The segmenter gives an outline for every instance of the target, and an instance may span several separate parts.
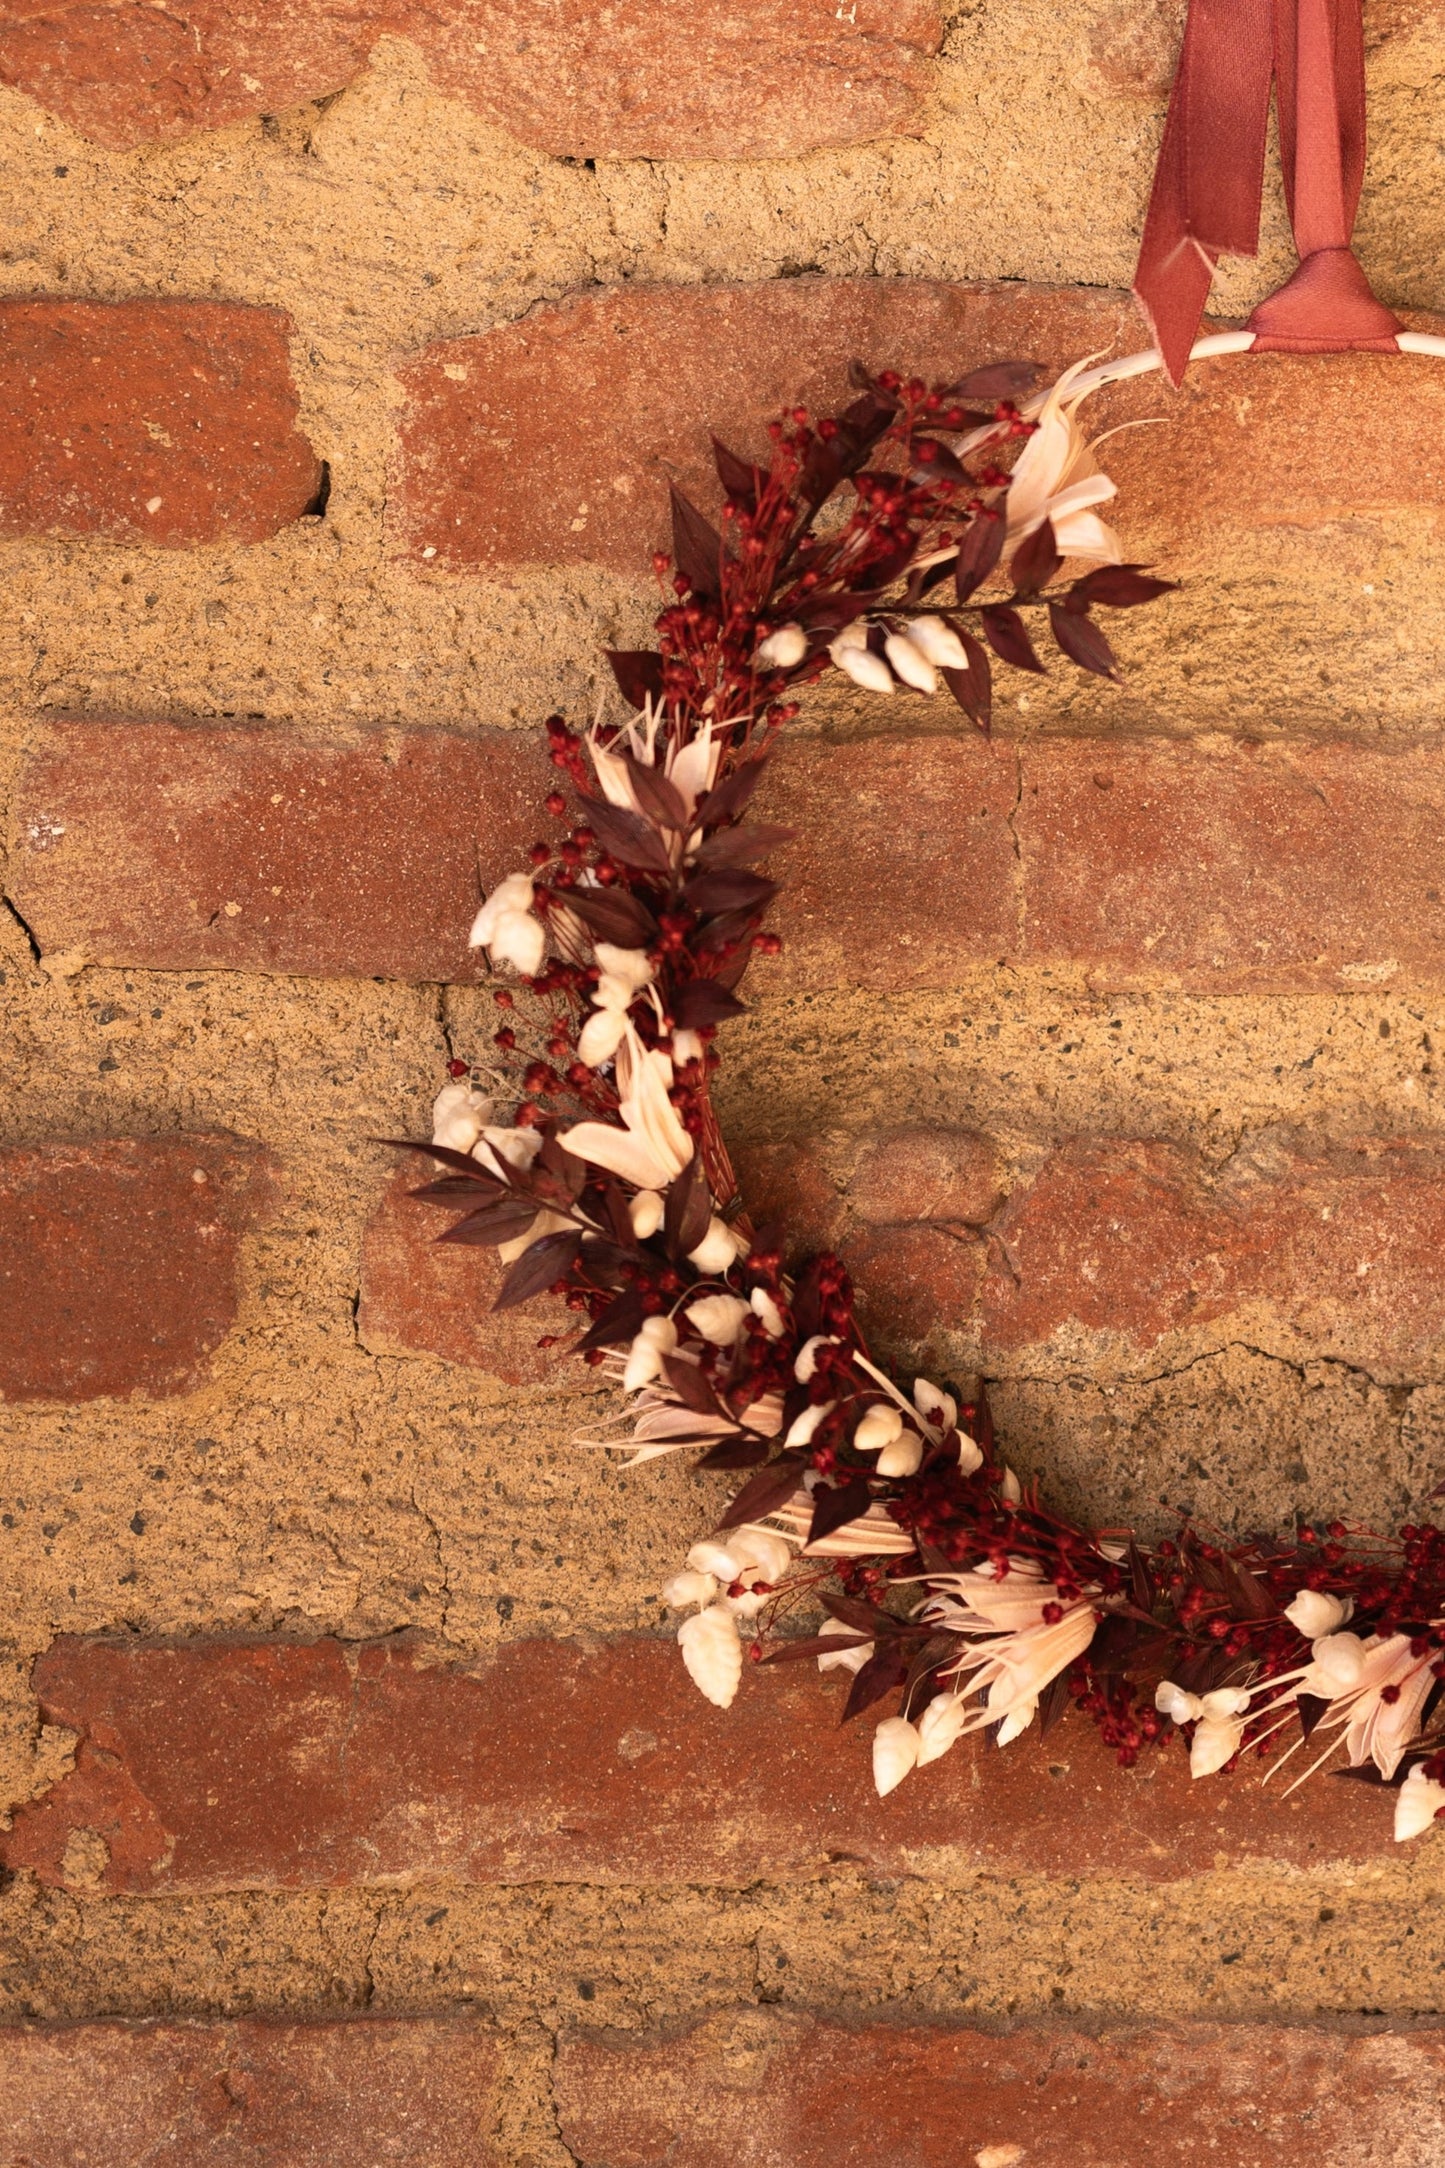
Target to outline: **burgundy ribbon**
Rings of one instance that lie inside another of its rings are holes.
[[[1259,351],[1393,350],[1400,322],[1374,295],[1350,245],[1364,167],[1365,97],[1361,0],[1191,0],[1134,284],[1173,382],[1180,382],[1200,322],[1219,254],[1256,255],[1271,81],[1275,83],[1287,204],[1300,260],[1296,273],[1249,318]]]

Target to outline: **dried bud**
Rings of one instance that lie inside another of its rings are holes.
[[[903,1429],[902,1416],[894,1406],[884,1403],[869,1408],[858,1423],[852,1440],[855,1450],[864,1453],[881,1452],[898,1438]]]
[[[885,655],[894,672],[906,684],[922,693],[931,695],[937,692],[938,682],[935,669],[918,647],[904,634],[890,634],[884,643]]]
[[[661,1375],[663,1356],[674,1352],[678,1339],[677,1328],[670,1318],[660,1315],[647,1318],[631,1344],[626,1361],[622,1383],[625,1392],[637,1391]]]
[[[964,1697],[945,1693],[937,1696],[926,1706],[918,1722],[919,1749],[916,1758],[917,1766],[922,1767],[939,1758],[955,1744],[967,1722],[967,1703]]]
[[[754,656],[755,667],[761,670],[791,670],[806,658],[808,644],[807,636],[802,627],[795,623],[789,623],[775,629],[759,646]]]
[[[721,1347],[736,1345],[746,1319],[751,1313],[749,1305],[739,1297],[719,1293],[701,1297],[689,1305],[685,1314],[701,1336],[712,1344]]]
[[[662,1591],[663,1602],[670,1608],[683,1609],[693,1606],[706,1606],[714,1600],[718,1592],[718,1581],[711,1572],[685,1571],[673,1577]]]
[[[1283,1614],[1305,1638],[1311,1641],[1330,1635],[1346,1623],[1353,1613],[1353,1598],[1339,1598],[1310,1589],[1301,1591],[1285,1609]]]
[[[713,1705],[726,1710],[734,1699],[742,1674],[742,1648],[734,1618],[724,1605],[716,1603],[688,1618],[679,1629],[678,1637],[687,1671],[700,1691]]]
[[[1417,1763],[1410,1770],[1397,1796],[1394,1824],[1394,1837],[1397,1842],[1407,1841],[1429,1828],[1445,1808],[1445,1786],[1425,1775],[1425,1764]]]
[[[629,1216],[633,1234],[640,1241],[647,1240],[662,1227],[665,1215],[665,1199],[659,1191],[646,1189],[637,1193],[629,1203]]]
[[[905,635],[930,664],[938,668],[968,669],[968,656],[956,631],[937,615],[926,615],[911,621]]]
[[[921,1744],[918,1731],[906,1718],[894,1717],[882,1721],[875,1732],[872,1757],[875,1787],[879,1797],[887,1797],[918,1762]]]
[[[688,1253],[688,1260],[703,1277],[722,1276],[735,1263],[738,1255],[738,1243],[732,1231],[719,1216],[713,1215],[702,1241]]]

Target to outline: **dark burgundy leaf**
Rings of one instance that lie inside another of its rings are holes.
[[[417,1152],[475,1180],[488,1179],[488,1172],[470,1155],[451,1148],[412,1140],[373,1138],[367,1141],[397,1149]]]
[[[628,1286],[593,1323],[573,1351],[578,1356],[594,1349],[627,1344],[636,1336],[644,1316],[640,1290]]]
[[[655,703],[661,698],[663,683],[663,664],[661,655],[654,651],[632,650],[620,651],[607,649],[606,653],[620,691],[629,704],[640,710],[649,698]]]
[[[1002,512],[986,509],[976,515],[963,538],[954,568],[956,591],[960,603],[965,603],[993,572],[1000,558],[1006,533],[1006,521]]]
[[[498,1311],[510,1308],[545,1290],[570,1270],[580,1255],[582,1239],[580,1231],[565,1230],[546,1235],[528,1248],[509,1268],[493,1306]]]
[[[547,1201],[569,1204],[579,1197],[589,1178],[587,1163],[564,1147],[555,1136],[546,1135],[533,1166],[533,1186],[539,1193],[546,1194],[544,1187],[537,1179],[539,1172],[549,1176],[553,1193]]]
[[[1235,1617],[1244,1619],[1259,1620],[1275,1617],[1277,1608],[1265,1587],[1247,1566],[1229,1557],[1227,1553],[1222,1555],[1220,1561]]]
[[[753,1466],[766,1459],[769,1449],[768,1441],[745,1432],[711,1444],[711,1449],[694,1464],[697,1468],[707,1470],[735,1470]],[[689,1442],[709,1442],[700,1438]]]
[[[774,849],[794,839],[797,831],[783,826],[754,824],[722,828],[706,838],[694,854],[696,864],[709,869],[750,863],[763,859]]]
[[[730,1503],[719,1524],[724,1529],[761,1519],[791,1498],[799,1485],[806,1463],[802,1455],[784,1453],[765,1467],[742,1488]]]
[[[752,510],[755,506],[763,478],[758,467],[731,452],[715,435],[710,439],[719,480],[726,496]]]
[[[1049,603],[1049,615],[1052,634],[1061,651],[1081,668],[1110,679],[1117,679],[1116,658],[1101,630],[1089,617],[1074,613],[1055,603]]]
[[[690,825],[687,807],[675,785],[657,768],[638,761],[624,752],[621,757],[634,796],[644,815],[675,831],[681,831]]]
[[[884,590],[905,571],[914,557],[918,545],[911,539],[900,544],[891,552],[869,565],[868,570],[869,578]]]
[[[697,1363],[674,1356],[663,1357],[663,1367],[666,1380],[684,1407],[695,1413],[712,1415],[719,1412],[719,1402],[708,1377]]]
[[[743,762],[722,777],[699,802],[694,815],[694,824],[704,829],[710,829],[739,815],[749,802],[766,769],[768,756],[761,755]]]
[[[1043,666],[1037,657],[1022,619],[1017,610],[1008,605],[994,605],[984,608],[981,614],[983,630],[989,644],[1001,659],[1012,666],[1038,674],[1044,674]]]
[[[537,1206],[529,1198],[506,1195],[496,1202],[484,1206],[454,1224],[436,1238],[439,1243],[466,1246],[499,1245],[527,1232],[537,1216]]]
[[[1136,1543],[1131,1540],[1127,1550],[1127,1562],[1131,1578],[1131,1587],[1134,1604],[1141,1613],[1151,1616],[1154,1599],[1154,1589],[1147,1564]]]
[[[581,919],[595,938],[630,948],[646,948],[656,939],[659,931],[656,920],[634,893],[620,888],[578,888],[561,893],[558,900]]]
[[[765,1649],[760,1661],[764,1663],[795,1661],[864,1646],[870,1637],[851,1634],[847,1635],[818,1635],[799,1640],[777,1643]]]
[[[1168,592],[1175,591],[1179,583],[1150,576],[1141,567],[1131,564],[1099,566],[1073,583],[1069,593],[1087,603],[1116,608],[1127,608],[1147,603]]]
[[[446,1175],[432,1182],[409,1190],[408,1195],[419,1200],[441,1202],[451,1204],[464,1197],[493,1197],[504,1193],[504,1186],[493,1174],[478,1167],[475,1178],[459,1174]]]
[[[867,1513],[873,1495],[865,1478],[853,1478],[836,1487],[821,1485],[813,1492],[813,1513],[807,1543],[816,1543],[836,1530]]]
[[[688,1164],[670,1184],[666,1193],[663,1231],[664,1245],[669,1257],[676,1262],[699,1244],[707,1231],[711,1215],[711,1200],[701,1153],[695,1153]]]
[[[641,816],[627,809],[612,806],[609,802],[586,800],[584,804],[585,817],[606,852],[622,864],[665,874],[671,872],[671,861],[666,845],[654,826]]]
[[[1057,1674],[1041,1692],[1038,1703],[1039,1738],[1045,1738],[1066,1711],[1069,1701],[1068,1670]]]
[[[708,916],[724,912],[741,911],[753,914],[765,908],[777,893],[778,884],[765,876],[741,867],[724,867],[694,876],[682,889],[682,900],[700,915]]]
[[[1025,537],[1014,554],[1010,567],[1010,575],[1015,591],[1026,596],[1038,593],[1055,577],[1063,562],[1057,546],[1052,522],[1046,518],[1037,529]]]
[[[951,448],[939,439],[931,436],[919,436],[913,440],[912,453],[917,478],[928,480],[938,478],[961,484],[971,482],[971,478]]]
[[[992,687],[992,669],[986,649],[972,634],[959,627],[958,632],[968,658],[968,668],[963,670],[945,667],[942,674],[950,692],[964,712],[987,735],[991,725]]]
[[[879,1648],[854,1676],[840,1719],[840,1724],[845,1724],[876,1702],[893,1688],[903,1684],[908,1668],[908,1659],[903,1647],[894,1641]]]
[[[908,1631],[928,1633],[928,1628],[909,1628],[906,1622],[870,1603],[826,1590],[819,1595],[823,1608],[838,1621],[868,1634],[870,1638],[897,1635]]]
[[[699,937],[699,945],[704,948],[714,948],[742,934],[752,922],[746,914],[736,913],[709,922]],[[714,975],[714,982],[730,993],[735,989],[747,972],[751,961],[750,944],[742,943],[732,957],[720,964]]]
[[[1030,389],[1039,377],[1041,365],[1035,362],[1018,360],[1000,362],[980,367],[947,388],[946,398],[996,403],[1013,400]]]
[[[746,1012],[746,1005],[715,979],[699,978],[689,981],[670,997],[670,1010],[678,1028],[695,1030],[721,1022]]]
[[[720,534],[673,484],[670,489],[672,517],[674,559],[678,570],[696,596],[717,600],[721,594],[720,567],[723,546]]]

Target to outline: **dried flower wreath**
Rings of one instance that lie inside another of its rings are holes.
[[[1030,619],[1080,668],[1111,678],[1115,659],[1093,612],[1150,603],[1172,584],[1128,563],[1097,509],[1115,494],[1077,418],[1088,392],[1158,355],[1066,374],[1031,397],[1029,367],[993,365],[943,387],[853,368],[855,399],[836,419],[795,410],[773,425],[766,467],[714,445],[723,498],[720,530],[674,489],[672,554],[652,560],[667,599],[656,650],[609,655],[630,718],[577,732],[555,715],[545,724],[559,784],[545,808],[564,831],[486,897],[470,937],[537,1002],[534,1034],[505,984],[496,1046],[520,1067],[523,1098],[505,1126],[460,1062],[436,1100],[432,1156],[446,1171],[412,1194],[466,1212],[439,1240],[499,1246],[506,1268],[498,1309],[550,1290],[580,1317],[578,1337],[540,1341],[603,1369],[628,1396],[603,1444],[630,1447],[629,1464],[700,1446],[699,1468],[748,1471],[719,1525],[666,1588],[687,1670],[711,1702],[730,1705],[748,1655],[757,1662],[808,1660],[852,1674],[843,1720],[899,1696],[875,1733],[873,1768],[879,1795],[980,1729],[1002,1745],[1078,1703],[1124,1766],[1178,1730],[1199,1778],[1298,1730],[1269,1773],[1309,1742],[1307,1776],[1342,1750],[1349,1772],[1397,1788],[1395,1836],[1414,1836],[1445,1810],[1445,1728],[1431,1729],[1445,1689],[1445,1532],[1414,1525],[1389,1545],[1337,1522],[1276,1542],[1210,1543],[1192,1526],[1153,1546],[1065,1520],[1001,1461],[982,1387],[966,1399],[921,1377],[905,1390],[868,1351],[843,1263],[829,1253],[786,1265],[786,1230],[748,1223],[709,1096],[719,1025],[743,1010],[737,990],[752,956],[781,948],[762,922],[778,886],[758,868],[789,833],[751,817],[751,802],[803,687],[833,667],[873,693],[936,696],[941,682],[976,726],[988,730],[992,662],[1040,672]],[[788,1614],[816,1602],[828,1616],[819,1634],[785,1633]],[[1066,558],[1095,568],[1062,582]]]

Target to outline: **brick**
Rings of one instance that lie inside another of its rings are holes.
[[[542,1296],[498,1315],[491,1310],[503,1273],[495,1250],[438,1244],[436,1237],[451,1223],[446,1212],[413,1200],[408,1193],[422,1179],[425,1162],[420,1160],[390,1181],[363,1233],[358,1331],[365,1347],[377,1354],[427,1354],[474,1367],[512,1386],[550,1382],[556,1390],[581,1389],[590,1377],[580,1366],[536,1347],[540,1335],[574,1333],[579,1321],[561,1302]]]
[[[1022,2026],[986,2032],[959,2025],[856,2021],[750,2008],[723,2012],[684,2031],[576,2033],[563,2037],[555,2079],[562,2137],[575,2159],[620,2168],[812,2168],[965,2168],[1111,2168],[1147,2159],[1151,2168],[1192,2168],[1205,2158],[1225,2168],[1317,2168],[1322,2160],[1423,2162],[1436,2155],[1441,2084],[1445,2081],[1445,2030],[1434,2024],[1362,2030],[1339,2025]]]
[[[192,2168],[257,2168],[261,2162],[298,2168],[499,2168],[502,2157],[490,2141],[499,2085],[496,2034],[471,2017],[386,2018],[370,2016],[301,2022],[249,2017],[222,2023],[104,2022],[0,2026],[0,2121],[7,2160],[40,2168],[149,2168],[172,2160]]]
[[[401,419],[396,484],[389,501],[395,545],[407,556],[457,568],[530,562],[598,562],[644,578],[653,547],[667,544],[667,478],[715,506],[719,494],[709,452],[710,430],[745,454],[767,456],[766,423],[779,408],[802,399],[827,413],[845,401],[849,358],[941,375],[1000,355],[1023,355],[1055,364],[1138,337],[1138,317],[1124,295],[1013,284],[952,285],[918,279],[798,279],[744,285],[627,289],[544,308],[487,334],[438,340],[399,369],[408,403]]]
[[[840,1190],[813,1138],[805,1137],[776,1142],[755,1142],[732,1148],[731,1155],[742,1199],[755,1227],[779,1224],[791,1246],[790,1256],[800,1257],[835,1245],[846,1218]]]
[[[0,535],[59,533],[173,548],[218,542],[254,544],[316,509],[323,480],[321,462],[295,424],[299,405],[289,366],[290,317],[277,310],[201,301],[77,302],[53,299],[0,298]],[[126,15],[155,18],[153,10],[134,8]]]
[[[182,15],[137,6],[100,8],[90,0],[22,0],[0,25],[0,82],[24,91],[92,137],[117,149],[190,134],[335,93],[362,71],[378,38],[390,32],[418,44],[439,87],[523,141],[553,155],[672,158],[777,156],[917,129],[927,61],[941,40],[935,0],[861,0],[843,17],[830,0],[737,0],[711,15],[681,16],[662,0],[600,15],[581,0],[371,0],[339,11],[329,0],[192,0]]]
[[[242,1234],[266,1215],[274,1195],[266,1156],[259,1147],[225,1135],[168,1135],[155,1138],[45,1143],[0,1149],[0,1398],[83,1402],[104,1396],[170,1396],[196,1385],[233,1323],[237,1308],[237,1251]]]
[[[886,1226],[921,1221],[946,1224],[982,1225],[992,1218],[1002,1201],[997,1150],[991,1139],[969,1130],[905,1127],[866,1140],[852,1171],[847,1193],[852,1210],[865,1221]]]
[[[710,429],[750,456],[766,456],[765,422],[798,399],[829,412],[845,397],[849,357],[937,377],[993,358],[1028,356],[1053,370],[1090,352],[1140,349],[1148,336],[1125,294],[1041,285],[801,278],[748,285],[625,290],[563,302],[487,333],[437,341],[400,368],[407,399],[390,508],[396,549],[443,568],[593,561],[645,578],[650,549],[666,542],[667,477],[673,475],[705,505],[719,501],[707,444]],[[1132,556],[1219,557],[1241,530],[1304,526],[1438,504],[1445,471],[1445,376],[1411,373],[1404,401],[1398,356],[1231,357],[1195,366],[1177,393],[1157,375],[1117,387],[1091,405],[1097,429],[1144,418],[1165,424],[1112,437],[1105,463],[1120,486],[1119,514]],[[1411,314],[1412,327],[1439,330],[1441,320]]]
[[[1386,1857],[1392,1847],[1388,1804],[1358,1786],[1318,1781],[1284,1801],[1244,1777],[1195,1784],[1177,1747],[1124,1774],[1087,1726],[1068,1716],[1044,1744],[1029,1738],[1004,1751],[968,1742],[880,1803],[870,1780],[871,1724],[838,1729],[839,1684],[790,1666],[749,1673],[733,1710],[716,1711],[695,1692],[671,1640],[516,1641],[459,1669],[441,1667],[425,1645],[395,1636],[379,1642],[194,1639],[172,1644],[60,1638],[36,1664],[33,1682],[45,1720],[78,1732],[74,1770],[14,1813],[0,1859],[50,1885],[114,1894],[174,1895],[244,1889],[403,1885],[440,1877],[475,1883],[720,1884],[814,1880],[843,1859],[859,1871],[964,1882],[974,1874],[1117,1874],[1162,1883],[1258,1860],[1295,1868]]]
[[[985,1245],[973,1236],[929,1224],[854,1231],[841,1245],[841,1254],[856,1285],[859,1317],[868,1339],[884,1348],[917,1347],[936,1336],[966,1330],[976,1311],[984,1274]]]
[[[231,968],[430,979],[473,977],[465,941],[481,886],[512,869],[545,818],[539,805],[551,771],[532,734],[487,733],[483,740],[439,731],[364,734],[355,744],[309,743],[287,730],[85,721],[53,725],[41,733],[22,782],[10,892],[45,952],[80,949],[90,960],[164,969]]]
[[[1385,751],[1350,743],[1209,746],[1153,740],[1102,744],[1056,739],[1027,750],[1017,822],[1024,890],[1024,953],[1034,960],[1070,959],[1082,964],[1102,987],[1174,984],[1203,992],[1278,992],[1438,981],[1445,961],[1445,764],[1439,744],[1425,742]]]
[[[1423,741],[1389,750],[1342,741],[1220,748],[1190,741],[1039,738],[1014,748],[969,735],[792,743],[781,753],[760,805],[798,834],[778,855],[784,956],[755,971],[754,995],[844,985],[889,990],[948,986],[1000,960],[1083,970],[1100,990],[1166,986],[1216,993],[1427,988],[1445,984],[1445,767],[1439,746]],[[172,969],[219,967],[439,980],[477,975],[464,940],[481,886],[521,863],[527,841],[548,826],[540,804],[552,776],[535,732],[364,731],[351,743],[312,743],[275,729],[80,720],[43,725],[19,781],[10,894],[46,953],[73,950],[98,963]],[[957,907],[957,866],[968,867],[968,908]]]
[[[1445,1251],[1445,1158],[1429,1143],[1377,1140],[1321,1151],[1264,1139],[1256,1155],[1214,1175],[1196,1154],[1166,1142],[1077,1140],[1051,1156],[995,1222],[998,1244],[982,1307],[982,1339],[992,1351],[1013,1351],[1078,1327],[1145,1350],[1170,1333],[1215,1330],[1228,1318],[1253,1341],[1265,1340],[1286,1357],[1335,1359],[1408,1378],[1439,1365],[1445,1346],[1445,1285],[1438,1262]]]

